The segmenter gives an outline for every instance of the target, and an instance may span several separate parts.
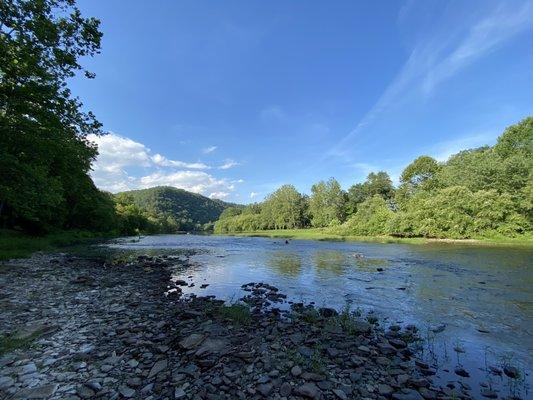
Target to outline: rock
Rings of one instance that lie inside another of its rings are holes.
[[[359,373],[354,372],[350,372],[350,373],[349,377],[352,383],[356,383],[360,381],[362,377],[363,376]]]
[[[498,398],[498,394],[494,391],[489,389],[482,389],[481,392],[480,392],[483,397],[494,399]]]
[[[397,392],[392,394],[392,399],[397,400],[425,400],[422,396],[418,391],[410,389],[404,389],[400,392]]]
[[[427,400],[435,400],[437,397],[436,393],[433,391],[424,387],[422,387],[419,389],[419,393]]]
[[[463,377],[470,377],[470,375],[465,369],[461,367],[456,367],[454,371],[456,375]]]
[[[303,383],[305,384],[299,386],[295,389],[295,393],[303,397],[313,399],[317,398],[320,392],[317,386],[313,383]]]
[[[206,338],[196,352],[195,354],[198,358],[208,354],[219,353],[223,353],[229,344],[225,341],[220,339],[216,339]]]
[[[280,390],[280,395],[284,397],[288,397],[291,393],[292,392],[292,388],[290,384],[287,382],[285,382],[281,385]]]
[[[389,385],[383,384],[378,384],[378,391],[380,395],[388,397],[389,396],[393,393],[393,389]]]
[[[32,388],[27,388],[20,391],[15,394],[14,399],[45,399],[51,397],[56,391],[59,385],[55,384],[49,384],[45,385]]]
[[[348,396],[347,395],[343,390],[337,389],[333,389],[332,391],[335,395],[338,398],[342,400],[348,400]]]
[[[516,367],[512,366],[504,366],[503,371],[507,376],[513,379],[515,379],[519,378],[520,374],[519,370]]]
[[[318,382],[322,381],[326,379],[326,376],[319,374],[309,372],[305,372],[301,374],[301,378],[308,381],[314,381]]]
[[[205,339],[205,335],[197,333],[193,333],[188,336],[180,341],[179,343],[180,347],[181,347],[186,350],[189,350],[196,347]]]
[[[82,385],[78,387],[76,391],[77,395],[83,399],[90,399],[94,397],[95,395],[95,391],[85,385]]]
[[[186,392],[181,388],[176,387],[174,393],[174,398],[177,399],[181,399],[186,397]]]
[[[273,386],[271,383],[263,383],[265,384],[260,384],[257,386],[257,390],[265,397],[268,397],[271,392],[272,392]]]
[[[120,394],[125,397],[128,398],[134,397],[135,395],[135,390],[126,386],[121,386],[119,389]]]
[[[403,340],[397,339],[389,339],[389,342],[393,347],[398,348],[406,348],[407,346],[407,345]]]
[[[302,371],[300,367],[298,366],[293,366],[291,370],[291,374],[296,377],[300,376],[302,373]]]
[[[320,315],[325,318],[330,318],[338,315],[338,312],[335,310],[336,309],[323,307],[318,309]]]
[[[37,368],[34,362],[21,366],[21,373],[24,374],[28,374],[32,373],[37,372]]]
[[[160,360],[155,363],[152,367],[149,373],[148,377],[149,379],[155,376],[167,368],[167,361],[165,358],[164,360]]]
[[[134,359],[130,359],[132,360],[129,360],[127,364],[131,367],[134,368],[136,368],[139,364],[140,363],[136,360]]]
[[[14,385],[15,381],[13,378],[7,376],[4,376],[0,377],[0,389],[6,389]]]

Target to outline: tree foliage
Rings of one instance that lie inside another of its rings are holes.
[[[304,226],[330,227],[332,232],[347,235],[385,235],[445,238],[465,238],[495,236],[510,237],[530,232],[533,228],[533,117],[529,117],[510,127],[500,136],[496,145],[462,151],[452,156],[445,162],[440,163],[428,156],[419,157],[407,166],[401,175],[399,187],[396,191],[386,172],[370,173],[365,182],[352,185],[345,194],[334,179],[312,185],[308,211],[304,206],[298,206],[305,197],[295,193],[294,188],[285,186],[266,200],[263,204],[255,205],[256,211],[251,213],[253,217],[246,219],[244,210],[237,215],[226,214],[215,225],[215,231],[228,232],[265,229],[280,229]],[[292,211],[299,222],[287,224]],[[288,196],[281,196],[285,191],[292,192],[291,201]],[[346,215],[348,219],[342,225],[336,226]]]
[[[316,227],[325,227],[331,225],[337,225],[345,221],[345,208],[346,199],[345,194],[340,185],[333,177],[326,182],[321,181],[311,187],[311,195],[309,201],[309,212],[311,216],[311,224]]]
[[[8,226],[19,226],[29,231],[38,232],[59,228],[78,226],[89,229],[107,229],[107,221],[93,220],[88,216],[105,216],[113,208],[108,196],[95,188],[88,175],[91,163],[97,155],[96,147],[85,138],[88,133],[100,133],[100,124],[91,113],[83,113],[81,101],[73,96],[67,86],[67,80],[77,73],[84,73],[89,77],[93,76],[78,63],[80,57],[98,54],[102,33],[98,30],[99,21],[93,18],[84,18],[75,6],[74,1],[46,0],[37,1],[7,0],[0,3],[0,132],[0,216],[2,224]]]

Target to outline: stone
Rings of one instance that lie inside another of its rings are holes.
[[[37,368],[34,362],[31,363],[27,364],[22,366],[21,371],[22,374],[28,374],[32,373],[37,372]]]
[[[291,374],[296,377],[300,376],[302,374],[302,370],[299,366],[295,366],[291,368]]]
[[[494,399],[498,398],[498,394],[494,391],[489,389],[482,389],[481,392],[480,392],[483,397]]]
[[[0,377],[0,389],[6,389],[14,385],[15,381],[13,378],[7,376],[4,376]]]
[[[131,367],[134,368],[136,368],[139,364],[140,363],[136,360],[134,359],[130,359],[132,360],[129,360],[127,364]]]
[[[389,396],[393,393],[393,389],[389,385],[383,384],[378,384],[378,391],[380,395],[388,397]]]
[[[188,336],[180,341],[179,344],[183,349],[188,350],[192,349],[196,347],[205,339],[205,335],[197,333],[193,333]]]
[[[507,376],[513,379],[517,379],[520,375],[520,373],[518,369],[516,367],[512,366],[504,366],[503,371]]]
[[[422,387],[418,389],[420,394],[427,400],[435,400],[437,397],[436,393],[433,391],[424,387]]]
[[[400,392],[397,392],[392,394],[392,399],[397,400],[425,400],[422,396],[418,391],[410,389],[404,389]]]
[[[164,360],[160,360],[155,363],[152,367],[149,373],[148,377],[149,379],[155,376],[167,368],[167,361],[165,358]]]
[[[82,385],[78,387],[76,391],[77,395],[83,399],[90,399],[94,397],[95,395],[95,391],[85,385]]]
[[[262,384],[259,384],[257,387],[257,391],[259,391],[259,393],[265,397],[268,397],[271,392],[272,392],[273,386],[271,383],[266,383]]]
[[[348,400],[348,396],[347,395],[343,390],[337,389],[333,389],[332,391],[336,397],[342,400]]]
[[[291,394],[292,390],[292,386],[287,382],[285,382],[281,385],[280,390],[280,395],[284,397],[287,397]]]
[[[454,371],[456,375],[463,377],[469,377],[470,375],[465,369],[461,367],[456,367]]]
[[[121,386],[119,389],[120,394],[125,397],[128,398],[134,397],[135,395],[135,390],[127,386]]]
[[[59,385],[55,384],[49,384],[31,388],[27,388],[20,391],[16,393],[16,395],[12,398],[17,399],[45,399],[51,397],[56,391]]]
[[[186,397],[186,393],[182,388],[176,387],[174,393],[174,398],[177,399],[181,399]]]
[[[295,389],[295,393],[303,397],[313,399],[317,398],[320,392],[317,386],[313,383],[303,383],[305,384],[299,386]]]

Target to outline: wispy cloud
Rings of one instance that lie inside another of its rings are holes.
[[[396,105],[409,98],[416,96],[423,98],[435,91],[440,84],[458,73],[477,60],[493,52],[514,36],[523,31],[533,26],[533,2],[524,2],[517,8],[515,3],[511,4],[505,2],[500,4],[473,24],[457,24],[447,32],[446,36],[436,34],[432,36],[424,36],[424,39],[415,45],[401,69],[376,102],[357,124],[354,129],[345,136],[325,154],[325,158],[335,156],[349,158],[350,141],[378,119],[383,117],[391,105]],[[409,6],[402,9],[399,20],[403,20],[408,10],[413,7],[411,2]]]
[[[250,199],[255,199],[259,194],[260,193],[254,192],[252,191],[250,194]]]
[[[174,160],[170,160],[160,154],[156,154],[150,158],[155,165],[163,167],[173,167],[191,169],[211,169],[207,164],[197,162],[195,163],[188,163],[181,161]]]
[[[226,159],[223,164],[218,167],[218,169],[225,170],[232,168],[241,164],[231,159]]]
[[[218,147],[216,146],[209,146],[211,147],[207,147],[203,149],[202,148],[202,152],[205,154],[209,154],[214,152]]]

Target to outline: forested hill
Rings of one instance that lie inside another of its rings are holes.
[[[186,191],[186,190],[165,186],[161,186],[147,189],[135,190],[123,192],[116,195],[118,201],[124,203],[133,203],[154,222],[156,221],[160,225],[166,225],[159,228],[162,232],[201,230],[209,229],[209,225],[218,219],[223,211],[230,206],[236,207],[237,205],[229,203],[216,199],[211,199],[202,195]]]

